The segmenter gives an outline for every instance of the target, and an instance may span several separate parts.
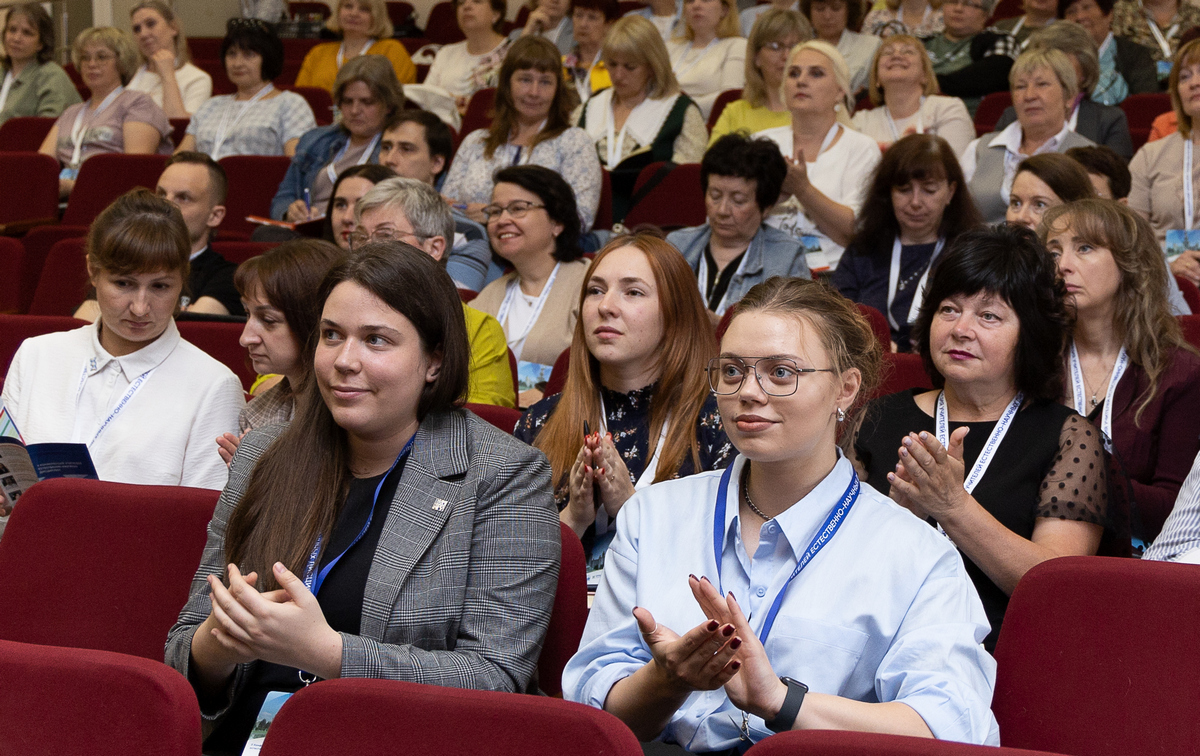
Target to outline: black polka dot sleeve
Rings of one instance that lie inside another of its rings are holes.
[[[1104,452],[1100,432],[1084,418],[1073,413],[1064,423],[1060,433],[1059,452],[1042,483],[1036,517],[1043,518],[1087,522],[1103,526],[1107,522],[1108,493]]]

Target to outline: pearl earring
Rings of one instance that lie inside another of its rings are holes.
[[[846,418],[845,410],[838,406],[836,413],[838,423],[839,422],[844,422]]]

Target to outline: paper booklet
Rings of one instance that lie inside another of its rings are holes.
[[[26,445],[8,411],[0,403],[0,535],[2,535],[9,516],[17,501],[34,483],[51,478],[72,478],[99,479],[86,445],[74,443],[45,443]]]

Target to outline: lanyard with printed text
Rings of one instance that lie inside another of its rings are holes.
[[[88,108],[88,103],[84,103],[76,117],[71,132],[71,138],[73,145],[73,151],[70,166],[77,169],[81,162],[81,152],[86,130],[85,125],[85,118]],[[124,86],[119,86],[101,102],[87,122],[89,124],[103,112],[124,90]]]
[[[336,57],[337,70],[341,69],[344,61],[345,51],[345,42],[342,42],[338,49]],[[357,55],[361,56],[366,55],[371,46],[374,44],[375,40],[369,38]]]
[[[0,87],[0,112],[2,112],[5,106],[10,93],[11,88],[14,81],[14,75],[10,69],[5,75],[2,87]]]
[[[90,447],[107,427],[124,409],[148,380],[156,369],[155,367],[139,375],[131,384],[113,409],[103,420],[87,444]],[[96,361],[93,357],[84,365],[77,389],[76,400],[77,408],[82,395],[87,379],[96,368]]]
[[[702,253],[698,264],[697,277],[698,287],[703,301],[707,303],[709,295],[707,291],[708,277],[708,267],[706,255]],[[729,305],[728,300],[728,286],[714,312],[718,316],[724,315]],[[735,277],[741,277],[744,273],[749,255],[749,247],[742,253],[742,258],[734,274]]]
[[[888,107],[884,105],[883,109],[887,118],[889,126],[893,136],[893,141],[899,141],[901,137],[898,127]],[[920,103],[916,114],[917,118],[916,134],[924,134],[923,109],[926,100],[925,96],[921,96]]]
[[[349,137],[345,144],[330,163],[326,166],[326,175],[332,183],[336,184],[338,175],[336,165],[348,151],[351,145],[351,140]],[[355,165],[361,165],[365,163],[370,159],[375,148],[378,144],[382,136],[382,132],[376,134],[356,162]]]
[[[1115,390],[1129,363],[1129,359],[1126,349],[1122,346],[1115,362],[1106,392],[1101,422],[1104,443],[1107,451],[1111,452],[1112,418]],[[1081,365],[1076,345],[1072,341],[1069,358],[1074,409],[1081,416],[1088,417],[1086,393]]]

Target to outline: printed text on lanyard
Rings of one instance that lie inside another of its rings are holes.
[[[986,472],[998,448],[1005,436],[1023,402],[1023,393],[1019,392],[1009,404],[994,427],[976,461],[964,481],[964,489],[970,495]],[[944,391],[938,394],[935,419],[936,438],[948,452],[950,443],[950,435],[947,409]],[[938,531],[946,535],[939,523]]]
[[[156,368],[152,368],[137,377],[131,384],[113,409],[102,421],[90,440],[85,443],[90,447],[107,427],[124,409],[149,379]],[[76,398],[76,406],[78,407],[88,377],[96,368],[96,360],[93,358],[84,364],[77,389]]]
[[[1101,430],[1106,451],[1112,452],[1112,418],[1115,392],[1117,386],[1129,364],[1129,359],[1126,349],[1122,346],[1114,365],[1106,392],[1102,411]],[[1083,417],[1089,416],[1083,374],[1076,345],[1072,342],[1069,357],[1069,364],[1071,375],[1074,410]]]

